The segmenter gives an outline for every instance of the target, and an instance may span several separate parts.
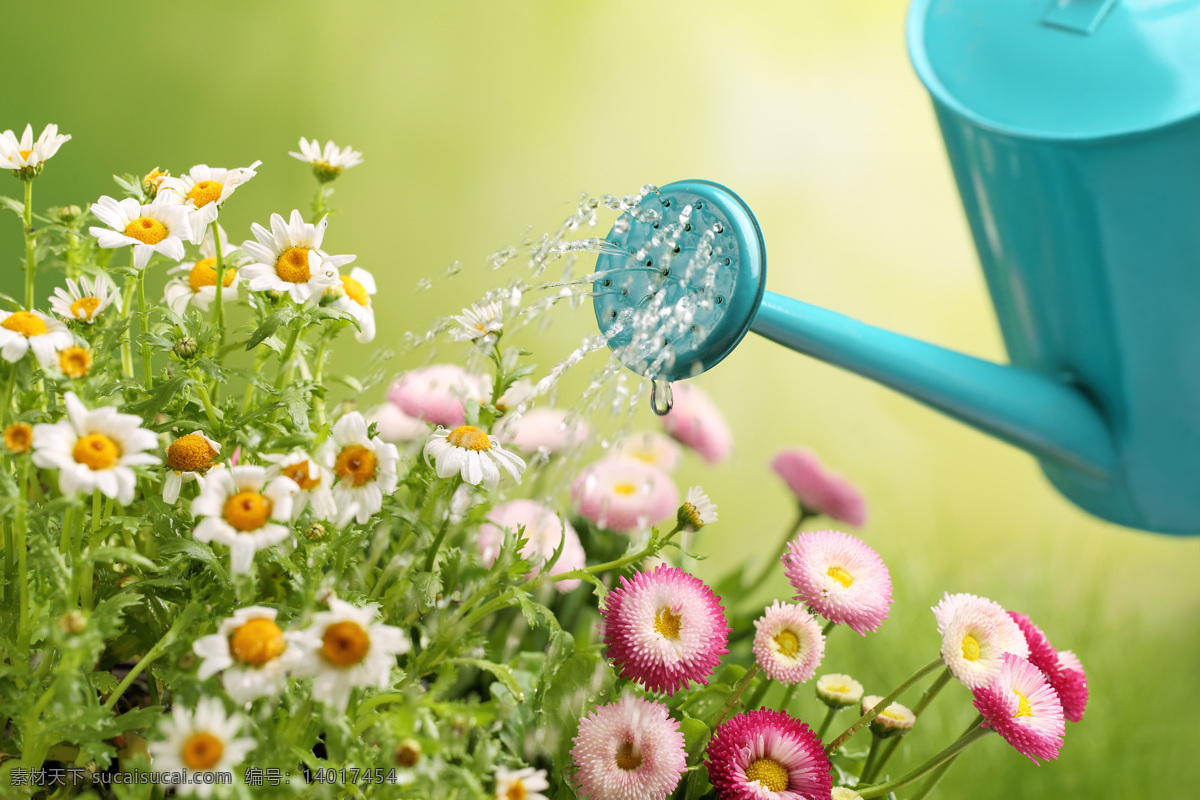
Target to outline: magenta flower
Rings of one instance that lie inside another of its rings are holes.
[[[580,419],[570,419],[566,410],[550,408],[535,408],[505,423],[509,443],[527,454],[542,451],[548,454],[556,453],[585,441],[590,433],[586,423]]]
[[[985,718],[984,726],[993,728],[1014,748],[1037,764],[1039,759],[1055,760],[1063,743],[1065,728],[1063,709],[1059,698],[1041,670],[1022,657],[1006,653],[998,676],[994,682],[984,688],[973,690],[974,705]]]
[[[623,677],[638,682],[650,691],[673,693],[694,683],[705,684],[727,649],[729,629],[720,600],[705,583],[680,569],[663,565],[650,572],[639,572],[631,580],[622,576],[618,587],[607,596],[602,614],[604,618],[604,639],[610,657]]]
[[[730,719],[715,730],[706,752],[706,764],[711,782],[722,800],[829,800],[832,786],[829,762],[820,740],[807,725],[783,712],[763,709],[740,714]]]
[[[586,555],[576,531],[567,521],[562,519],[550,508],[531,500],[520,499],[496,505],[487,515],[487,521],[479,528],[479,544],[482,562],[490,566],[499,554],[505,538],[505,529],[516,530],[522,526],[526,542],[519,555],[532,564],[531,576],[539,573],[542,565],[562,544],[562,552],[549,573],[555,575],[586,567]],[[569,592],[581,584],[580,580],[566,580],[554,584],[560,592]]]
[[[449,364],[438,364],[412,370],[400,376],[388,390],[388,399],[407,415],[434,424],[453,428],[465,424],[465,400],[485,401],[481,380],[458,366]]]
[[[717,463],[724,460],[732,450],[732,433],[720,410],[708,395],[691,383],[677,382],[672,385],[674,401],[671,411],[662,418],[665,430],[672,437],[693,450],[710,463]]]
[[[1009,615],[1023,633],[1030,650],[1029,660],[1044,673],[1062,702],[1065,718],[1073,723],[1082,720],[1088,697],[1086,677],[1082,665],[1071,651],[1057,651],[1042,631],[1024,615],[1010,611]]]
[[[825,638],[815,617],[801,606],[776,600],[755,623],[756,631],[753,646],[756,661],[768,677],[785,684],[801,683],[810,679],[823,659],[825,647]]]
[[[623,533],[644,530],[654,523],[675,515],[680,503],[678,490],[670,476],[660,469],[635,459],[610,457],[595,462],[583,470],[573,483],[571,489],[572,500],[579,513],[597,526]]]
[[[782,450],[771,462],[772,469],[782,478],[804,509],[811,513],[819,514],[860,527],[867,521],[867,508],[865,499],[859,490],[843,477],[827,469],[811,451],[800,448]]]
[[[795,600],[811,606],[826,619],[839,624],[846,624],[861,635],[875,630],[888,615],[892,590],[889,571],[877,553],[862,541],[839,531],[825,530],[801,534],[789,544],[787,551],[782,557],[788,579],[796,592]]]
[[[675,789],[687,767],[683,736],[678,723],[670,717],[665,705],[627,694],[616,702],[597,707],[581,720],[571,753],[572,760],[576,767],[575,781],[585,796],[591,800],[663,800]]]

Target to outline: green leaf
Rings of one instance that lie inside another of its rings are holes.
[[[420,571],[416,573],[413,579],[413,586],[419,597],[423,607],[431,607],[436,603],[437,595],[440,590],[440,582],[436,573]]]
[[[213,572],[225,583],[229,583],[229,578],[224,568],[210,549],[195,540],[181,537],[177,539],[169,540],[160,545],[159,554],[164,557],[179,554],[202,563]]]
[[[267,317],[250,336],[246,346],[246,350],[252,350],[270,336],[282,325],[292,320],[296,314],[293,306],[287,305]]]
[[[171,403],[184,387],[194,382],[191,378],[185,375],[177,375],[156,386],[150,398],[142,402],[130,406],[128,409],[150,420]]]
[[[294,426],[301,431],[309,431],[309,406],[306,392],[302,386],[293,384],[283,388],[281,395],[281,401],[290,417]]]
[[[707,743],[710,736],[710,731],[707,724],[684,713],[680,725],[685,741],[685,747],[689,761],[695,761],[697,756]]]
[[[23,218],[24,212],[24,206],[23,202],[17,200],[6,196],[0,196],[0,205]]]
[[[471,658],[451,658],[447,663],[464,665],[487,671],[497,678],[509,691],[518,702],[524,702],[525,694],[518,683],[512,671],[508,666],[483,659]]]
[[[94,563],[107,562],[122,562],[139,567],[142,571],[152,572],[157,570],[157,566],[149,559],[132,549],[126,547],[110,546],[89,551],[87,558]]]

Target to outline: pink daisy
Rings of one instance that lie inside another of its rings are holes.
[[[810,679],[823,659],[826,642],[817,619],[801,606],[776,600],[754,624],[757,630],[753,645],[756,661],[768,677],[785,684],[801,683]]]
[[[991,683],[999,672],[1003,654],[1010,653],[1026,659],[1030,654],[1029,645],[1021,629],[1004,608],[990,599],[966,593],[945,593],[943,598],[933,609],[938,631],[943,638],[941,654],[955,677],[971,689],[976,689]]]
[[[859,539],[838,531],[825,530],[802,534],[788,544],[788,550],[782,557],[788,579],[796,592],[795,599],[809,605],[825,618],[839,624],[846,624],[860,634],[875,630],[888,615],[892,590],[889,571],[877,553]]]
[[[1019,628],[1029,649],[1028,660],[1049,676],[1058,669],[1058,657],[1056,649],[1052,646],[1043,632],[1025,615],[1012,611],[1007,611],[1008,616]]]
[[[737,715],[718,727],[714,732],[706,752],[706,764],[711,782],[722,800],[827,800],[831,795],[830,765],[820,740],[807,725],[783,712],[763,709]]]
[[[843,477],[827,469],[811,451],[800,448],[783,450],[771,462],[772,469],[782,478],[804,509],[810,513],[821,514],[859,527],[866,523],[867,511],[865,499],[859,490]]]
[[[732,449],[732,433],[720,410],[708,395],[702,390],[690,383],[679,382],[672,384],[674,401],[671,411],[662,418],[665,432],[686,446],[694,450],[709,463],[717,463],[725,459]]]
[[[1063,706],[1064,715],[1068,721],[1077,722],[1082,720],[1088,700],[1088,691],[1086,674],[1080,660],[1070,651],[1058,651],[1058,671],[1049,676],[1050,682],[1057,693]]]
[[[396,405],[389,401],[385,401],[368,416],[368,421],[376,423],[379,436],[385,441],[394,443],[416,441],[425,441],[430,431],[429,425],[417,418],[412,417],[405,413]]]
[[[604,618],[604,638],[608,652],[623,677],[637,681],[650,691],[664,691],[670,694],[695,682],[705,684],[727,649],[729,629],[719,599],[701,580],[679,569],[663,565],[650,572],[639,572],[631,580],[622,576],[618,587],[607,596],[602,614]]]
[[[998,678],[986,687],[973,691],[974,705],[985,719],[984,726],[993,728],[1014,748],[1037,764],[1039,758],[1050,760],[1056,759],[1063,742],[1065,727],[1061,702],[1042,671],[1025,659],[1010,653],[1005,653]]]
[[[570,755],[577,769],[575,780],[585,796],[593,800],[663,800],[675,789],[687,767],[683,735],[677,722],[671,718],[665,705],[627,694],[616,702],[595,708],[581,720]]]
[[[519,555],[532,564],[531,576],[539,573],[542,565],[562,544],[562,552],[550,572],[555,575],[586,567],[586,554],[574,528],[551,509],[532,500],[519,499],[495,506],[487,515],[487,521],[479,528],[479,545],[483,562],[490,567],[499,554],[505,538],[505,529],[522,529],[526,542]],[[560,592],[569,592],[581,584],[580,580],[566,580],[554,584]]]
[[[453,428],[465,424],[465,400],[484,402],[482,380],[454,364],[438,364],[412,370],[399,377],[388,390],[388,399],[407,415],[434,424]]]
[[[637,459],[609,457],[595,462],[584,469],[570,487],[572,499],[578,512],[597,526],[624,533],[642,530],[659,521],[675,516],[680,503],[678,490],[668,473]]]
[[[567,410],[550,408],[534,408],[524,414],[505,423],[509,443],[528,454],[540,451],[550,454],[556,453],[585,441],[590,433],[586,423],[580,419],[571,419]]]

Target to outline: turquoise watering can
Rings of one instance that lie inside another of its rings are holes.
[[[765,291],[766,255],[762,232],[748,205],[731,190],[709,181],[682,181],[659,188],[618,220],[597,263],[594,305],[599,326],[622,363],[660,382],[689,378],[719,363],[749,331],[875,380],[1034,454],[1051,482],[1075,504],[1104,519],[1135,528],[1174,534],[1200,534],[1200,0],[916,0],[910,9],[908,35],[913,64],[930,93],[1012,365],[996,364],[876,328],[830,311]]]

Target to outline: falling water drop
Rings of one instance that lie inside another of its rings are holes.
[[[659,416],[663,416],[670,412],[673,406],[673,396],[671,384],[668,380],[662,379],[652,379],[650,399],[650,406],[653,413]]]

